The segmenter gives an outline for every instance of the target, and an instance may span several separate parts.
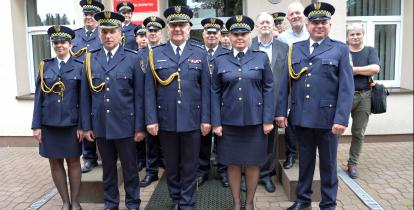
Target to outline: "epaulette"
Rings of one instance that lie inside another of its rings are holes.
[[[195,42],[191,41],[190,40],[190,45],[193,46],[197,47],[203,50],[205,50],[204,45],[203,45],[200,43]]]
[[[251,51],[253,52],[257,52],[266,53],[266,52],[256,49]]]
[[[165,43],[161,43],[161,44],[154,46],[151,47],[151,49],[153,49],[157,48],[161,46],[165,46],[167,44]]]
[[[47,58],[42,60],[45,62],[53,61],[55,59],[53,58]]]
[[[215,57],[215,58],[225,55],[232,53],[232,51],[230,50],[226,51],[225,51],[221,53],[216,56]]]
[[[233,52],[231,50],[223,48],[223,50],[219,51],[218,50],[219,54],[215,55],[218,56],[230,53],[231,52]]]
[[[83,61],[76,59],[72,59],[76,62],[81,64],[85,63]]]
[[[84,28],[82,27],[79,28],[72,31],[78,31]]]
[[[91,50],[90,49],[89,53],[95,53],[101,50],[103,48],[99,48]]]
[[[125,51],[130,52],[134,54],[138,54],[138,52],[134,50],[128,48],[124,48]]]

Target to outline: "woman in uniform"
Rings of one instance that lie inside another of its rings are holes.
[[[39,75],[37,79],[36,85],[34,109],[32,124],[33,135],[39,144],[39,152],[41,156],[49,159],[52,177],[55,185],[62,199],[63,203],[62,209],[68,210],[69,209],[77,210],[81,208],[78,198],[81,178],[80,156],[82,152],[81,149],[82,133],[79,129],[79,97],[81,73],[83,64],[72,57],[70,51],[72,46],[71,41],[76,34],[69,28],[57,25],[48,29],[48,31],[56,57],[44,60],[40,62]],[[64,160],[66,160],[70,187],[70,197],[67,186],[67,177],[64,165]]]
[[[233,210],[240,210],[241,206],[240,201],[240,190],[241,166],[245,168],[247,187],[246,210],[254,210],[254,205],[253,200],[259,178],[259,166],[264,163],[266,157],[267,139],[267,135],[273,128],[274,111],[273,92],[273,77],[268,57],[265,52],[251,50],[247,47],[251,40],[250,32],[254,27],[254,23],[251,18],[244,16],[236,16],[230,18],[226,23],[226,27],[229,31],[233,50],[223,54],[217,57],[214,62],[214,68],[212,80],[212,95],[211,99],[212,107],[212,112],[211,116],[214,133],[220,137],[217,142],[219,158],[218,161],[224,165],[228,165],[228,176],[233,198]]]

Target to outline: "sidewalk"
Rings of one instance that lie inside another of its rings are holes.
[[[413,209],[413,142],[405,142],[397,143],[393,142],[391,143],[368,143],[364,145],[361,157],[361,162],[359,166],[360,174],[360,178],[355,181],[367,192],[385,209]],[[49,165],[47,159],[43,158],[38,155],[38,148],[34,147],[18,147],[8,148],[2,147],[0,151],[0,209],[25,209],[44,195],[51,191],[54,187],[50,174]],[[256,206],[257,210],[272,210],[285,209],[290,206],[292,202],[287,201],[287,196],[278,182],[276,193],[267,193],[262,186],[259,185],[256,196]],[[347,210],[358,209],[368,209],[342,180],[340,179],[337,205],[337,209],[343,209]],[[338,154],[338,164],[342,169],[346,169],[348,155],[349,143],[339,145]],[[141,197],[142,203],[140,209],[144,209],[157,183],[153,183],[151,186],[141,189]],[[41,209],[60,209],[60,198],[57,193],[53,198],[44,205]],[[102,209],[104,204],[88,204],[82,203],[83,210]],[[121,197],[120,209],[126,209],[123,203],[124,199],[124,195],[123,186],[120,187]],[[318,203],[313,203],[314,209],[318,209]],[[144,169],[140,174],[140,178],[143,178]]]

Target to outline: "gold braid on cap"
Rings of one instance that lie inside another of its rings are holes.
[[[156,82],[160,83],[161,85],[166,86],[172,83],[175,77],[177,77],[178,83],[178,92],[181,97],[181,87],[180,72],[179,74],[180,69],[178,68],[176,72],[172,73],[166,80],[162,80],[157,73],[155,69],[153,51],[150,47],[149,51],[149,55],[148,60],[150,67],[152,73]]]
[[[92,79],[91,66],[90,61],[91,57],[91,53],[87,53],[86,55],[85,62],[85,71],[87,78],[89,86],[91,90],[97,93],[101,91],[104,87],[105,86],[105,82],[103,82],[97,86],[94,85]]]
[[[52,87],[48,87],[44,80],[44,66],[45,62],[43,61],[40,62],[39,74],[41,85],[41,91],[47,94],[54,93],[62,97],[63,100],[63,93],[65,89],[65,86],[63,82],[62,81],[58,81],[53,84]],[[61,88],[58,90],[54,90],[58,87]]]
[[[236,23],[232,25],[231,26],[229,30],[230,30],[230,31],[235,28],[244,28],[249,30],[250,32],[251,30],[251,28],[248,24],[244,23]]]
[[[70,34],[62,32],[56,32],[58,33],[53,33],[51,34],[51,38],[58,36],[61,37],[65,37],[71,39],[72,39],[72,36]]]
[[[89,4],[87,4],[82,7],[84,8],[91,9],[95,9],[99,12],[101,12],[101,8],[97,6]]]
[[[206,23],[204,26],[204,28],[207,28],[205,29],[210,28],[216,28],[220,29],[221,27],[219,24],[215,23]]]
[[[149,21],[145,27],[151,26],[155,26],[161,28],[163,28],[161,24],[159,22],[155,22],[151,21],[150,23]]]
[[[172,18],[178,18],[176,17],[181,18],[186,20],[190,20],[190,16],[186,14],[180,13],[174,13],[176,14],[172,14],[167,17],[167,21],[170,22]]]
[[[324,15],[328,17],[331,17],[331,13],[329,11],[325,10],[315,10],[311,11],[308,15],[308,17],[311,17],[315,15]]]

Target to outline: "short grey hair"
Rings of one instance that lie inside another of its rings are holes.
[[[300,2],[295,2],[290,4],[289,3],[287,11],[287,15],[289,15],[289,11],[296,10],[297,8],[297,10],[302,12],[303,15],[304,7]]]
[[[365,29],[363,24],[361,23],[352,23],[348,25],[347,26],[346,31],[348,35],[350,31],[356,30],[360,30],[364,33],[363,34],[365,33]]]
[[[273,19],[272,15],[271,15],[267,12],[260,12],[256,18],[256,23],[261,22],[258,20],[265,19],[266,19],[270,21],[271,22],[273,22]]]

